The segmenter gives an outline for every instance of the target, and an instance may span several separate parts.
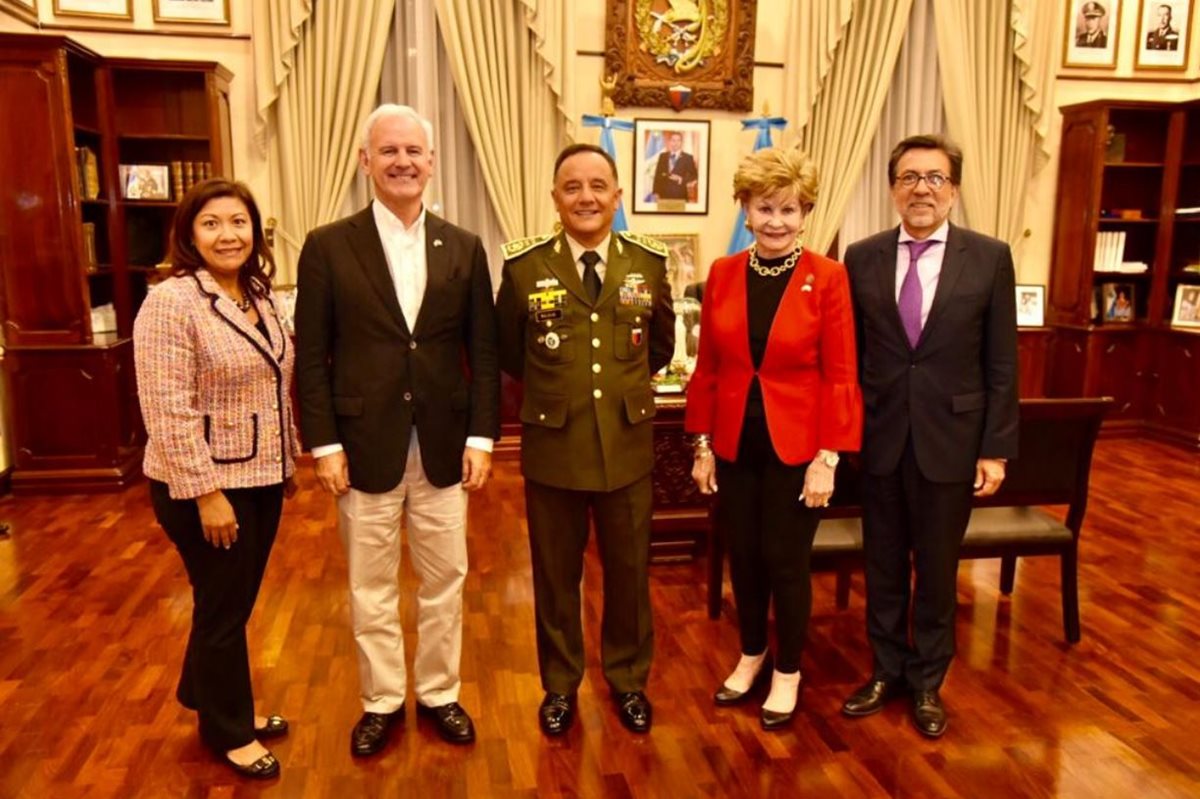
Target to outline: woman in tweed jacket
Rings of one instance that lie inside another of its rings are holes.
[[[299,450],[289,397],[294,358],[292,343],[285,334],[269,290],[275,263],[263,237],[259,210],[245,185],[218,178],[198,183],[183,199],[174,218],[171,240],[172,276],[156,287],[144,301],[134,326],[135,363],[141,406],[148,434],[143,469],[149,480],[155,516],[181,554],[193,589],[194,613],[177,696],[182,705],[198,712],[200,736],[222,760],[243,776],[266,779],[279,773],[279,764],[259,740],[284,734],[288,725],[280,716],[255,717],[245,631],[278,527],[284,497],[294,494],[294,456]]]

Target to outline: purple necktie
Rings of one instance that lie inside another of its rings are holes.
[[[911,346],[915,349],[919,340],[922,328],[922,306],[923,302],[922,289],[917,267],[918,262],[922,254],[937,242],[933,240],[916,241],[911,240],[905,242],[909,249],[910,256],[909,265],[900,289],[898,301],[898,308],[902,323]]]

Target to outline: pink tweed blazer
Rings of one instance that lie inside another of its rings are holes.
[[[191,499],[218,489],[264,486],[281,483],[294,472],[299,447],[290,400],[295,348],[283,330],[271,299],[256,299],[256,307],[271,336],[267,341],[206,270],[192,276],[172,277],[159,284],[146,298],[134,323],[134,354],[140,403],[148,434],[143,466],[145,475],[166,483],[173,499]]]

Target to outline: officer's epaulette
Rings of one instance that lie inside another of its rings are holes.
[[[545,234],[541,235],[518,239],[507,242],[502,245],[502,250],[505,260],[512,259],[549,242],[555,238],[554,234]]]
[[[630,243],[635,244],[650,252],[664,257],[668,256],[669,252],[666,246],[660,241],[652,237],[627,231],[620,231],[619,236]]]

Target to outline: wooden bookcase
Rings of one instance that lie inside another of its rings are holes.
[[[1200,101],[1176,104],[1117,101],[1098,101],[1064,107],[1055,235],[1050,281],[1048,321],[1053,331],[1047,389],[1051,396],[1112,396],[1118,401],[1105,426],[1109,431],[1144,432],[1193,447],[1200,447],[1200,331],[1170,326],[1176,288],[1182,283],[1200,284],[1200,275],[1184,268],[1200,261],[1200,215],[1177,215],[1176,209],[1200,206]],[[1094,268],[1100,233],[1124,233],[1123,261],[1144,261],[1150,268],[1143,274],[1098,273]],[[1113,283],[1113,294],[1132,294],[1129,321],[1115,319],[1102,288]]]
[[[106,59],[63,36],[0,34],[0,102],[19,113],[19,122],[0,143],[0,184],[5,187],[0,204],[0,316],[3,320],[14,492],[118,489],[139,475],[144,434],[138,408],[132,354],[131,328],[155,265],[163,259],[175,201],[124,200],[118,167],[122,164],[168,164],[173,161],[210,161],[213,174],[230,174],[228,72],[217,63]],[[112,304],[116,329],[94,330],[92,309]],[[76,152],[85,146],[94,154],[96,167],[92,186]]]

